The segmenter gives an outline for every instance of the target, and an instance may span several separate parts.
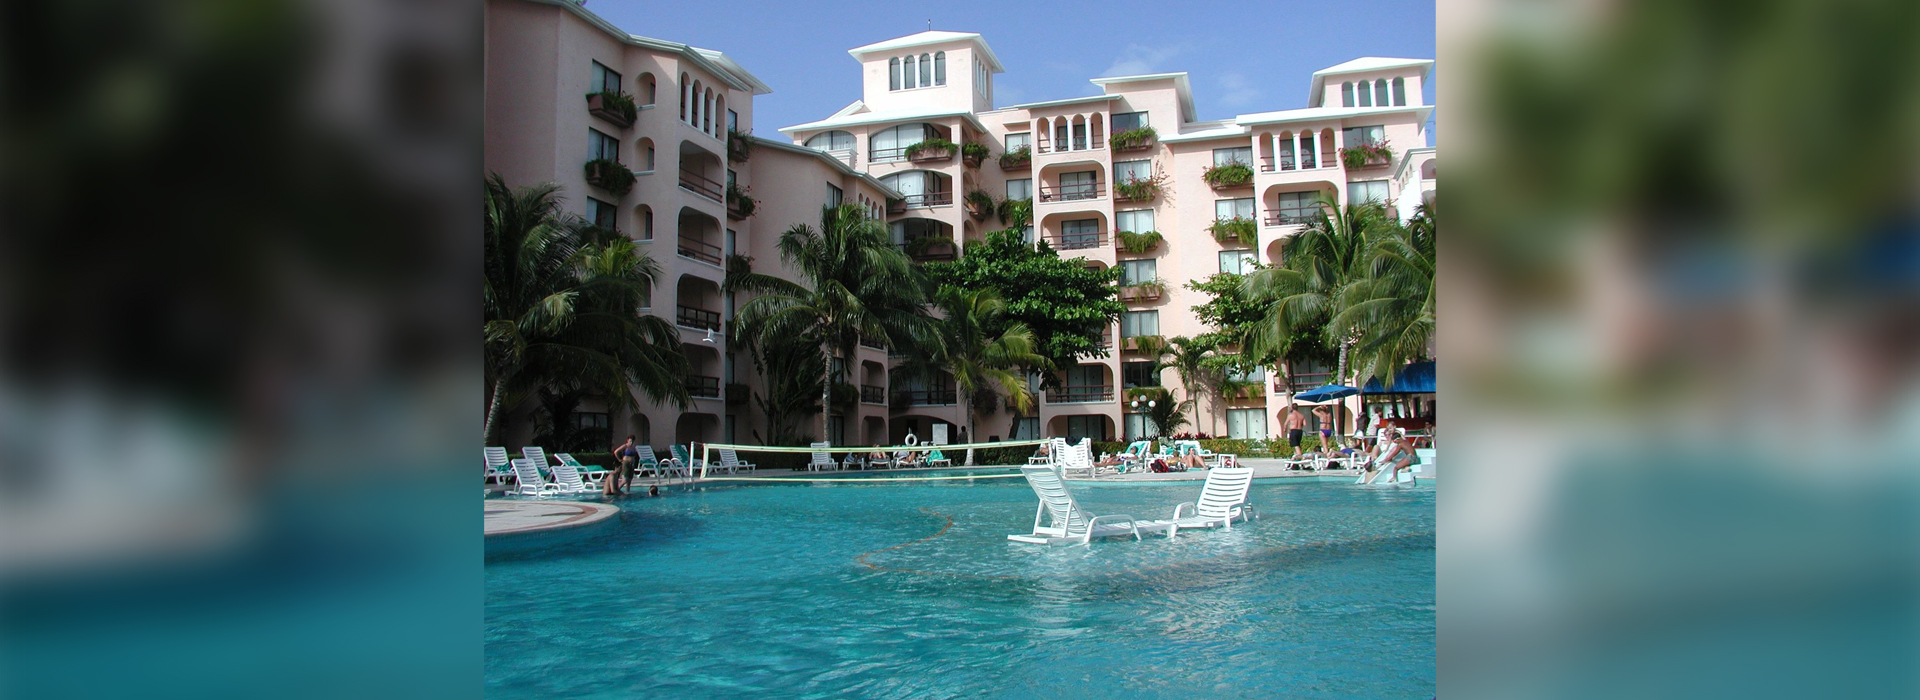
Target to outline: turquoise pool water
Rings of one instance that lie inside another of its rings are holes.
[[[1434,694],[1434,487],[1369,488],[1329,482],[1256,483],[1252,496],[1263,518],[1233,531],[1189,531],[1178,538],[1112,539],[1086,547],[1047,547],[1007,542],[1004,535],[1030,530],[1036,500],[1021,478],[932,482],[844,482],[713,487],[621,501],[621,521],[588,540],[531,556],[494,557],[486,565],[486,687],[492,698],[1427,698]],[[1177,500],[1197,496],[1198,484],[1075,488],[1089,511],[1163,518]]]

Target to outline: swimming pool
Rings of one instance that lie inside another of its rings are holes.
[[[856,482],[711,487],[620,501],[620,522],[592,538],[534,556],[494,557],[486,565],[486,684],[488,697],[828,698],[1427,698],[1434,693],[1434,486],[1370,488],[1328,482],[1255,483],[1251,497],[1263,519],[1230,531],[1192,531],[1177,538],[1112,539],[1086,547],[1047,547],[1006,542],[1005,535],[1031,529],[1035,498],[1020,478],[909,483]],[[1075,488],[1089,511],[1157,517],[1200,490],[1197,483],[1159,487]]]

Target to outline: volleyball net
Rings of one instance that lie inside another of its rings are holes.
[[[922,442],[910,433],[905,444],[874,446],[772,446],[718,443],[691,443],[688,448],[696,463],[689,465],[700,480],[739,481],[795,481],[794,477],[741,477],[761,469],[791,469],[798,472],[860,470],[874,471],[891,470],[965,468],[968,450],[975,451],[977,467],[1023,466],[1047,439],[1014,440],[981,443],[937,444]],[[1020,476],[1000,475],[923,476],[914,478],[920,480],[950,480]]]

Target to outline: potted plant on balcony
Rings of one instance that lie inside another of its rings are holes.
[[[1216,190],[1247,186],[1253,181],[1253,170],[1251,166],[1245,163],[1234,161],[1222,165],[1218,165],[1207,168],[1203,174],[1203,179]]]
[[[1222,244],[1249,244],[1255,242],[1255,225],[1253,219],[1245,217],[1234,217],[1225,219],[1219,219],[1213,224],[1208,227],[1208,231]]]
[[[1120,290],[1119,298],[1123,301],[1152,301],[1164,296],[1166,289],[1164,282],[1158,279],[1153,279],[1140,282],[1130,286],[1124,287]]]
[[[1144,178],[1136,177],[1129,177],[1125,180],[1115,182],[1113,190],[1116,200],[1121,201],[1141,202],[1150,201],[1160,194],[1163,184],[1168,178],[1163,169],[1157,168],[1152,174]]]
[[[987,192],[979,189],[970,190],[965,196],[964,200],[969,216],[976,221],[984,220],[989,214],[993,212],[995,207],[993,199]]]
[[[735,183],[728,183],[726,190],[726,198],[729,218],[733,220],[743,220],[753,215],[758,201],[750,196],[750,188],[740,186]]]
[[[1023,146],[1017,149],[1010,150],[1002,154],[999,159],[999,164],[1002,170],[1009,171],[1027,170],[1030,166],[1032,153],[1030,146]]]
[[[745,162],[749,159],[751,148],[751,131],[743,132],[730,128],[728,129],[727,152],[728,160],[732,162]]]
[[[1123,152],[1147,149],[1154,145],[1157,134],[1149,125],[1113,134],[1109,139],[1109,145],[1112,151]]]
[[[616,160],[602,158],[587,161],[584,166],[585,178],[589,184],[618,196],[623,196],[631,190],[636,178],[632,172]]]
[[[1141,254],[1151,252],[1163,242],[1164,237],[1156,231],[1139,232],[1121,231],[1114,236],[1121,251],[1131,254]]]
[[[963,162],[969,168],[978,168],[990,154],[987,146],[974,142],[970,142],[960,147]]]
[[[914,143],[904,148],[904,153],[911,162],[932,162],[945,161],[951,159],[957,149],[957,145],[945,139],[933,138]]]
[[[586,94],[586,98],[590,114],[625,128],[630,127],[636,119],[637,109],[632,97],[624,93],[616,91],[601,91]]]
[[[1391,161],[1393,153],[1388,143],[1384,142],[1341,148],[1339,151],[1341,162],[1347,169],[1351,170],[1388,165]]]
[[[1161,355],[1166,348],[1164,337],[1157,335],[1142,335],[1125,338],[1122,349],[1129,351],[1140,352],[1152,356]]]
[[[1032,221],[1032,201],[1030,197],[1022,199],[1007,199],[1000,202],[996,207],[996,217],[1009,228],[1022,228]]]
[[[899,198],[889,197],[887,200],[886,209],[887,213],[891,215],[903,214],[906,210],[906,204],[904,198]]]

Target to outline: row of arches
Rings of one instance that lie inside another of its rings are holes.
[[[944,51],[929,54],[925,53],[891,58],[889,62],[889,90],[913,89],[920,87],[943,86],[947,84],[946,67],[946,55]]]
[[[1407,102],[1405,81],[1404,77],[1395,77],[1390,82],[1383,78],[1371,82],[1364,80],[1356,82],[1350,81],[1342,83],[1342,106],[1347,107],[1370,107],[1405,106]]]
[[[730,126],[724,117],[716,120],[715,114],[727,115],[724,89],[718,94],[709,86],[683,72],[680,77],[681,93],[679,120],[714,138],[722,138],[725,130]]]
[[[1085,114],[1037,118],[1034,123],[1033,133],[1037,135],[1038,142],[1035,146],[1035,153],[1098,150],[1105,147],[1105,137],[1108,132],[1105,115],[1098,112]]]
[[[1301,131],[1285,130],[1277,132],[1263,131],[1258,134],[1255,145],[1262,171],[1269,172],[1338,167],[1338,141],[1332,128],[1325,128],[1316,132],[1310,129]]]

